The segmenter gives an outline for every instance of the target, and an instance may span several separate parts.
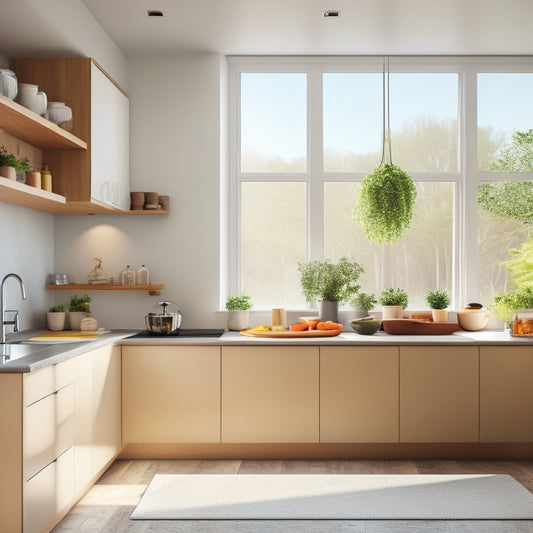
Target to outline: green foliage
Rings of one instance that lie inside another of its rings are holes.
[[[239,310],[243,311],[251,309],[253,305],[251,301],[251,297],[248,295],[241,295],[243,296],[229,297],[228,296],[225,306],[227,310],[232,311]]]
[[[450,296],[447,289],[440,290],[436,289],[427,291],[426,300],[428,304],[431,309],[444,309],[450,304],[451,300]]]
[[[31,171],[32,169],[27,158],[19,158],[12,154],[8,153],[4,146],[0,146],[0,166],[7,166],[15,168],[18,171]]]
[[[70,300],[69,311],[74,312],[90,312],[90,308],[89,303],[93,300],[86,294],[80,298],[76,295],[71,295]]]
[[[502,149],[495,161],[491,162],[490,166],[490,170],[496,171],[519,172],[533,172],[533,128],[524,132],[516,131],[513,132],[511,144]]]
[[[359,292],[350,299],[349,304],[353,309],[363,311],[367,313],[373,309],[378,302],[374,294],[370,293]]]
[[[362,180],[362,189],[352,211],[353,217],[361,223],[369,241],[381,244],[386,243],[393,244],[410,224],[417,193],[414,183],[408,174],[393,164],[383,163],[371,173]]]
[[[498,319],[508,322],[512,320],[515,312],[519,309],[533,309],[533,287],[526,287],[528,288],[498,293],[494,297],[493,303],[490,308]]]
[[[327,259],[323,261],[309,261],[299,262],[297,267],[300,274],[300,279],[302,288],[302,292],[307,301],[348,301],[355,294],[359,291],[360,287],[357,283],[360,276],[364,271],[364,268],[356,262],[352,262],[343,256],[336,264]]]
[[[533,288],[533,239],[523,243],[520,248],[509,250],[510,259],[504,263],[512,277],[513,283],[520,289]]]
[[[68,307],[67,304],[58,304],[60,305],[56,305],[49,308],[49,312],[66,312]]]
[[[383,290],[380,296],[379,301],[383,306],[387,306],[391,305],[396,306],[401,306],[404,310],[408,304],[408,294],[404,290],[397,288],[398,289],[389,288],[384,290]]]
[[[478,188],[478,196],[477,200],[479,205],[493,216],[511,218],[519,221],[527,225],[533,225],[533,181],[512,181],[514,182],[486,183],[480,184]]]

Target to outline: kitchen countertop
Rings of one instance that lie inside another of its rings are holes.
[[[514,337],[501,331],[485,330],[475,332],[459,331],[449,335],[390,335],[381,331],[373,335],[365,336],[347,330],[334,337],[261,338],[244,336],[236,332],[226,332],[220,337],[151,337],[129,338],[140,330],[114,330],[94,340],[79,342],[66,342],[51,344],[45,344],[31,353],[0,364],[0,373],[24,373],[34,371],[108,344],[168,346],[206,345],[251,346],[302,345],[352,346],[398,345],[506,345],[531,346],[533,352],[533,337]],[[8,336],[8,341],[15,343],[44,332],[42,330],[31,330]]]

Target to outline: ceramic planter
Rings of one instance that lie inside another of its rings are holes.
[[[330,321],[338,323],[338,301],[319,301],[318,304],[319,312],[319,316],[322,321]]]
[[[249,310],[235,310],[233,311],[228,311],[228,329],[232,331],[240,331],[249,327]]]
[[[47,328],[52,331],[61,331],[65,329],[66,316],[66,312],[47,312],[46,315]]]
[[[76,331],[80,331],[81,319],[90,317],[93,315],[89,312],[69,312],[69,324],[70,330]]]
[[[448,320],[448,310],[446,309],[432,309],[432,317],[434,322],[447,322]]]
[[[17,174],[16,170],[14,167],[8,166],[0,166],[0,176],[4,177],[9,179],[16,180]]]
[[[384,305],[382,309],[382,320],[393,319],[399,319],[403,318],[403,310],[402,306]]]

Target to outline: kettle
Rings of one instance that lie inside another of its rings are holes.
[[[182,317],[180,313],[180,309],[175,303],[168,301],[163,301],[156,304],[148,315],[145,316],[145,323],[147,330],[153,333],[167,335],[178,332],[180,329]]]

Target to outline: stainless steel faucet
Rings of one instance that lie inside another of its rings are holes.
[[[6,325],[13,325],[16,333],[19,329],[19,315],[18,310],[7,310],[5,303],[6,298],[5,295],[5,283],[9,277],[13,277],[19,281],[22,299],[25,300],[27,296],[24,283],[21,277],[14,273],[8,273],[2,280],[0,287],[1,296],[0,301],[0,315],[1,319],[0,340],[0,344],[5,344],[6,340]],[[10,312],[15,313],[13,320],[6,320],[5,313]]]

